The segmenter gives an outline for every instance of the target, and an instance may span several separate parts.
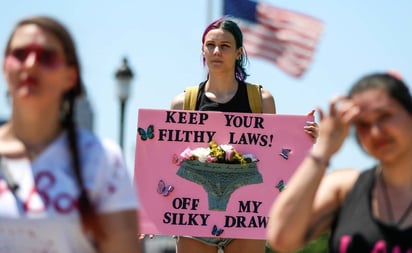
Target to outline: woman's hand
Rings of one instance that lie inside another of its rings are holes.
[[[145,234],[140,234],[139,236],[139,240],[140,240],[144,239],[147,235]],[[150,239],[153,239],[154,237],[153,233],[152,235],[151,233],[149,236]]]
[[[311,138],[313,143],[315,144],[319,135],[319,128],[318,124],[314,121],[307,121],[305,127],[304,125],[304,130]],[[313,110],[306,115],[310,116],[314,116],[315,110]]]
[[[329,105],[329,115],[320,109],[319,110],[320,119],[319,136],[319,141],[316,146],[316,151],[320,151],[325,157],[329,157],[338,151],[349,133],[350,126],[359,114],[359,107],[354,104],[351,100],[343,96],[340,96],[333,99],[332,100]]]
[[[108,213],[98,214],[98,218],[102,227],[104,234],[104,236],[96,238],[100,253],[110,253],[114,252],[131,253],[141,253],[141,243],[137,237],[139,233],[138,228],[138,222],[137,214],[136,210],[132,209],[131,210],[127,210]]]

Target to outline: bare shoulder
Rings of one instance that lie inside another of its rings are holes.
[[[331,171],[326,174],[326,178],[331,181],[339,181],[345,184],[353,184],[359,176],[360,172],[358,169],[350,168],[346,168],[344,169],[338,169]]]
[[[361,172],[357,169],[349,168],[347,169],[337,169],[327,173],[323,180],[322,185],[323,185],[329,188],[329,189],[334,188],[336,193],[337,193],[340,200],[343,200],[346,196],[347,194],[352,188],[358,178]]]
[[[273,96],[270,91],[262,87],[261,90],[262,97],[263,99],[268,98],[273,98]]]
[[[333,217],[335,213],[340,207],[356,181],[360,173],[359,170],[353,169],[337,169],[326,173],[322,180],[320,184],[315,198],[314,207],[314,220],[323,220],[326,216],[328,222],[325,223],[331,222]]]
[[[171,106],[170,108],[174,110],[183,110],[184,101],[185,97],[185,93],[183,92],[177,95],[172,99]]]
[[[262,103],[262,107],[263,113],[276,113],[276,109],[274,97],[273,96],[269,90],[262,88],[261,91]]]

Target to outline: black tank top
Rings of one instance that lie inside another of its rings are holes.
[[[234,112],[239,112],[252,113],[251,109],[249,105],[247,90],[246,84],[243,82],[239,82],[237,91],[231,100],[226,103],[218,103],[211,100],[205,95],[205,87],[206,81],[199,84],[198,96],[197,97],[196,110],[203,111],[211,111]]]
[[[349,193],[342,206],[340,212],[335,221],[332,227],[332,233],[330,237],[329,244],[330,252],[346,253],[351,252],[355,253],[364,252],[386,252],[390,253],[395,252],[401,253],[412,252],[412,227],[402,230],[398,229],[397,227],[384,224],[373,217],[371,202],[372,190],[375,183],[376,173],[376,167],[361,173],[351,192]]]

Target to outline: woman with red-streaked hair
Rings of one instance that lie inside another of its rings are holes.
[[[228,112],[251,113],[269,113],[276,114],[276,109],[274,99],[272,95],[268,90],[261,87],[259,88],[258,99],[260,106],[258,111],[254,110],[254,104],[250,104],[248,88],[249,84],[246,81],[247,76],[246,69],[247,58],[246,51],[243,45],[243,37],[242,32],[236,22],[227,17],[225,17],[212,22],[205,30],[202,37],[202,45],[201,49],[204,63],[207,67],[208,71],[207,79],[198,85],[198,90],[197,97],[194,99],[196,103],[193,108],[189,108],[185,102],[187,91],[180,94],[174,97],[171,104],[171,109],[178,110],[219,111]],[[177,237],[177,253],[215,253],[216,251],[230,253],[247,253],[252,252],[257,253],[261,253],[265,252],[266,240],[244,239],[236,239],[216,237],[194,237],[189,235]],[[318,130],[316,122],[308,122],[304,129],[315,142]]]

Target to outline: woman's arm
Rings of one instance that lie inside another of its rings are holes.
[[[183,110],[184,101],[185,95],[184,91],[183,93],[179,94],[173,98],[171,104],[171,108],[169,109],[176,110]]]
[[[342,97],[333,100],[330,104],[329,115],[324,115],[322,110],[319,110],[321,121],[319,127],[319,140],[299,166],[296,171],[287,184],[287,188],[278,197],[271,209],[270,215],[268,234],[268,239],[274,249],[287,251],[296,249],[304,245],[304,244],[329,228],[335,215],[347,193],[352,187],[359,173],[353,170],[348,170],[331,173],[325,176],[325,173],[330,159],[340,148],[349,132],[349,126],[358,113],[358,109],[349,101]],[[335,105],[340,104],[339,108]]]
[[[296,250],[329,229],[336,214],[347,194],[352,187],[359,174],[358,170],[338,170],[325,175],[326,165],[317,161],[309,156],[304,159],[302,163],[287,185],[287,188],[280,194],[272,207],[269,217],[270,217],[267,235],[269,242],[274,249],[282,251],[289,251]]]
[[[124,211],[115,212],[111,213],[99,214],[98,215],[105,237],[99,240],[98,244],[99,252],[104,253],[116,253],[120,252],[125,253],[141,253],[141,247],[138,232],[138,221],[137,214],[136,210],[126,210]]]

